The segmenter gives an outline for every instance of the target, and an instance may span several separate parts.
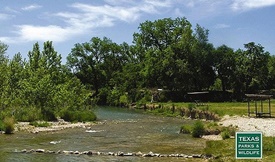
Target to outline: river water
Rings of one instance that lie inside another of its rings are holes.
[[[58,161],[62,162],[95,161],[178,161],[182,161],[183,158],[161,158],[156,157],[152,158],[136,157],[137,156],[128,157],[88,155],[76,155],[54,154],[28,153],[17,153],[23,150],[40,149],[51,150],[57,152],[58,150],[77,151],[90,151],[88,150],[103,152],[116,152],[120,151],[125,153],[138,152],[147,153],[151,151],[155,153],[166,154],[185,154],[189,155],[202,153],[205,143],[204,139],[199,139],[191,138],[190,135],[179,134],[180,126],[185,123],[194,122],[191,120],[186,120],[178,118],[155,116],[139,112],[135,110],[107,107],[102,107],[94,110],[101,124],[95,125],[88,130],[85,128],[66,129],[61,131],[53,132],[43,132],[36,134],[32,134],[25,132],[17,132],[12,135],[0,135],[0,161],[23,162],[33,161],[46,162]],[[52,141],[56,141],[55,145]]]

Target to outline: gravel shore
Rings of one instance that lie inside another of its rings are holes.
[[[219,123],[223,125],[224,126],[231,126],[229,125],[237,126],[239,132],[240,131],[261,131],[263,134],[263,136],[270,136],[274,137],[275,135],[275,118],[257,118],[242,116],[244,117],[236,116],[228,116],[228,115],[224,117],[223,118]]]
[[[20,123],[16,124],[16,128],[15,131],[27,131],[31,133],[48,132],[58,131],[61,130],[71,128],[84,128],[89,129],[91,126],[97,124],[93,122],[81,123],[83,122],[74,123],[68,122],[62,121],[64,122],[47,122],[51,125],[47,127],[36,127],[29,125],[29,122],[18,122]]]

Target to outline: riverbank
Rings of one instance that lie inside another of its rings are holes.
[[[275,130],[273,129],[275,126],[275,118],[256,118],[244,116],[232,116],[226,115],[217,123],[220,125],[227,126],[225,127],[232,126],[236,126],[238,131],[259,131],[263,132],[263,135],[269,137],[275,137]],[[97,124],[100,124],[102,122],[80,122],[74,123],[68,122],[61,120],[62,121],[54,122],[48,122],[50,126],[46,127],[37,127],[33,126],[28,122],[18,122],[15,126],[15,132],[20,131],[26,131],[32,133],[46,132],[57,131],[70,128],[82,128],[89,129],[93,126]],[[218,135],[208,135],[210,136],[205,136],[204,139],[211,140],[221,140],[222,138]]]

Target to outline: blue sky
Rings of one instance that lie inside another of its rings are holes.
[[[138,31],[139,24],[147,20],[153,21],[158,19],[167,18],[185,17],[191,22],[194,28],[198,24],[210,31],[209,36],[209,42],[214,44],[215,47],[225,44],[235,49],[242,48],[244,43],[254,42],[261,45],[272,54],[275,54],[275,0],[23,0],[0,0],[0,40],[9,46],[7,53],[10,58],[19,51],[25,58],[35,42],[39,42],[42,49],[42,43],[48,40],[52,41],[57,52],[62,55],[64,61],[71,50],[76,43],[88,42],[93,37],[106,37],[119,44],[123,42],[131,43],[133,39],[133,33]]]

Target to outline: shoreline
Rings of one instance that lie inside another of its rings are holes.
[[[232,116],[226,115],[217,123],[224,126],[236,126],[239,132],[240,131],[258,131],[262,132],[264,136],[271,137],[275,137],[275,118],[256,118],[244,116]],[[52,132],[66,129],[71,128],[80,128],[91,129],[91,126],[100,124],[103,123],[98,121],[92,122],[81,122],[73,123],[60,120],[61,121],[51,122],[47,122],[51,125],[47,127],[37,127],[30,125],[29,126],[29,122],[18,122],[15,126],[15,132],[20,131],[26,131],[31,133],[48,132]],[[204,139],[211,140],[221,140],[222,138],[218,135],[206,135],[208,136],[203,136]]]
[[[99,124],[99,122],[80,122],[74,123],[63,121],[59,121],[55,122],[46,122],[50,124],[50,126],[44,127],[36,127],[29,124],[31,122],[19,122],[16,124],[15,125],[15,131],[13,132],[24,131],[31,133],[36,133],[34,134],[41,132],[53,132],[62,130],[70,128],[80,128],[91,129],[91,126]]]

